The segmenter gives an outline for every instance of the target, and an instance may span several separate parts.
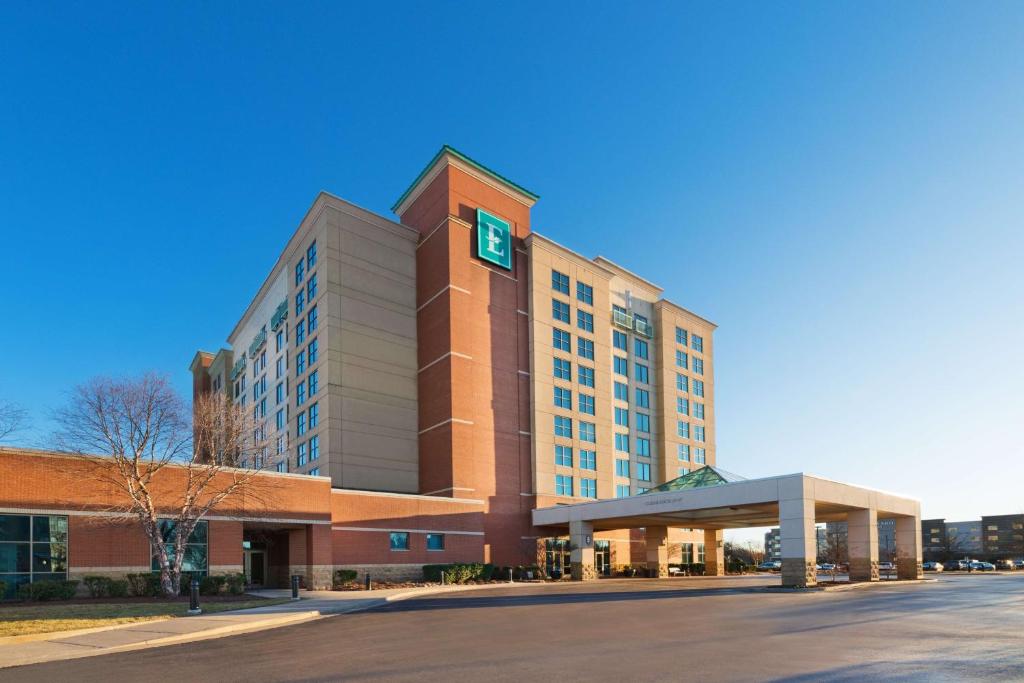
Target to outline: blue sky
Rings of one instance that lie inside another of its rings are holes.
[[[339,3],[5,4],[0,11],[0,288],[6,307],[0,358],[0,397],[22,403],[35,417],[23,443],[41,443],[50,429],[46,415],[72,385],[93,375],[165,370],[187,391],[187,366],[196,349],[219,346],[318,191],[323,188],[383,214],[443,142],[451,144],[541,195],[533,220],[535,229],[586,254],[605,254],[664,286],[669,297],[715,321],[719,464],[746,477],[806,471],[919,496],[926,515],[966,518],[1024,510],[1024,399],[1024,283],[1022,221],[1024,202],[1024,5],[1008,3],[578,4],[389,3],[385,9],[349,8]]]

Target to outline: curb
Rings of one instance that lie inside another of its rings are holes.
[[[168,615],[163,615],[137,621],[80,629],[45,632],[21,635],[0,637],[0,648],[16,644],[74,637],[107,631],[122,629],[143,624],[156,623],[176,618]]]

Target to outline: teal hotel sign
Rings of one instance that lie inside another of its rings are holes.
[[[483,210],[477,208],[477,254],[480,259],[487,261],[507,270],[512,270],[512,261],[511,229],[509,223]]]

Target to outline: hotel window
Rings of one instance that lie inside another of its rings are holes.
[[[573,450],[570,446],[555,445],[555,464],[561,466],[572,467],[572,460]]]
[[[571,336],[568,332],[555,328],[553,328],[552,344],[554,349],[569,352],[571,349]]]
[[[636,388],[636,406],[639,408],[650,408],[650,394],[647,390]]]
[[[317,329],[318,321],[318,307],[314,305],[309,310],[307,318],[307,324],[308,332],[311,333]]]
[[[281,356],[276,361],[276,378],[278,379],[282,378],[284,374],[285,364],[285,360],[288,356]]]
[[[634,353],[636,357],[643,359],[649,359],[649,347],[648,342],[638,339],[634,339]]]
[[[312,468],[309,472],[309,476],[320,476],[320,468],[318,467],[314,467],[316,468]]]
[[[305,372],[306,366],[306,357],[304,352],[300,351],[296,356],[296,376],[300,376]]]
[[[650,432],[650,415],[643,413],[636,413],[637,425],[637,429],[639,432],[648,433]]]
[[[276,333],[276,352],[281,352],[284,345],[284,327]]]
[[[613,371],[617,374],[628,377],[628,362],[626,358],[617,356],[613,356]]]
[[[280,461],[276,463],[276,471],[279,473],[284,473],[286,470],[286,462],[284,461]]]
[[[182,562],[181,571],[205,577],[208,567],[207,563],[208,555],[208,524],[205,520],[197,522],[185,543],[185,550]],[[173,562],[175,544],[177,540],[177,523],[169,519],[162,519],[158,521],[160,535],[170,560]],[[159,571],[159,560],[154,556],[151,562],[151,568],[154,572]]]
[[[593,360],[594,358],[594,341],[578,337],[578,355],[584,359]]]
[[[316,362],[318,357],[318,339],[313,339],[310,343],[307,349],[308,363],[310,366]]]
[[[629,469],[630,461],[626,459],[616,459],[616,468],[615,475],[621,477],[630,477]]]
[[[697,546],[697,564],[705,564],[705,544],[700,542]]]
[[[581,310],[577,310],[577,326],[584,331],[592,333],[594,331],[593,322],[593,314]]]
[[[675,335],[676,343],[685,346],[687,345],[687,331],[679,327],[675,327]]]
[[[704,382],[701,380],[696,380],[696,378],[693,382],[693,392],[692,392],[695,396],[702,397],[704,396]]]
[[[319,435],[315,435],[309,439],[309,457],[311,461],[315,460],[319,458]]]
[[[688,377],[680,373],[676,373],[676,386],[677,390],[684,392],[688,392],[689,386]]]
[[[627,408],[614,407],[614,420],[616,425],[625,427],[629,427],[629,412]]]
[[[597,494],[596,479],[581,478],[580,494],[582,497],[593,498],[597,498]]]
[[[389,532],[389,546],[391,551],[409,551],[409,538],[410,534],[407,532]]]
[[[304,411],[297,416],[297,433],[300,437],[305,434],[307,430],[307,426],[306,415]]]
[[[679,467],[677,471],[677,476],[684,476],[689,473],[689,472],[688,468],[683,467]]]
[[[305,402],[306,396],[306,386],[304,381],[297,383],[296,388],[296,406],[301,405]]]
[[[704,363],[702,359],[694,357],[693,362],[693,370],[695,374],[702,375],[704,374]]]
[[[306,465],[307,461],[307,443],[302,443],[297,446],[297,467],[301,467]]]
[[[578,396],[579,411],[586,414],[595,415],[595,398],[592,396],[580,393]]]
[[[568,275],[552,270],[552,289],[567,295],[569,294],[569,279]]]
[[[689,403],[688,399],[677,397],[677,413],[685,415],[689,415]]]
[[[705,415],[705,405],[702,403],[694,402],[693,407],[693,416],[698,419],[704,419]]]
[[[307,283],[306,293],[306,297],[308,301],[312,302],[317,292],[317,277],[314,273],[310,278]]]
[[[571,380],[571,362],[566,359],[554,358],[553,365],[553,377],[560,379]]]
[[[319,410],[319,406],[318,402],[311,405],[308,411],[309,415],[309,426],[311,429],[316,427],[318,423]]]
[[[703,352],[703,338],[695,334],[691,336],[691,347],[695,350],[699,352]]]
[[[688,367],[688,357],[686,353],[677,349],[675,353],[676,361],[676,366],[685,369]]]
[[[593,388],[595,385],[594,370],[595,369],[583,366],[578,366],[578,380],[580,385]]]
[[[579,427],[579,437],[581,441],[596,443],[596,435],[595,424],[581,421]]]
[[[651,467],[649,463],[638,463],[636,465],[636,471],[637,479],[641,481],[651,481]]]
[[[586,284],[578,281],[577,284],[577,299],[582,302],[588,305],[593,305],[593,290],[592,286]]]
[[[571,418],[560,416],[554,416],[554,430],[555,436],[559,436],[571,438],[572,436],[572,422]]]
[[[311,269],[315,267],[317,259],[317,247],[315,239],[307,249],[307,268]]]
[[[301,320],[296,323],[295,330],[295,344],[302,344],[305,340],[305,320]]]
[[[279,409],[276,414],[276,429],[280,430],[284,429],[285,425],[285,409]]]
[[[305,296],[304,291],[299,290],[295,297],[295,309],[297,315],[302,313],[304,309],[305,301]]]
[[[637,438],[637,454],[646,457],[650,457],[651,453],[650,448],[650,440],[646,438]]]
[[[677,436],[681,438],[690,439],[690,426],[688,422],[682,421],[677,421]]]
[[[284,454],[287,449],[287,439],[285,435],[277,436],[276,445],[276,454],[279,455]]]
[[[620,484],[616,486],[616,497],[619,498],[629,497],[630,493],[630,489],[629,485],[624,485]]]
[[[684,461],[689,461],[690,457],[690,446],[687,444],[678,444],[678,459]]]
[[[559,475],[555,474],[555,491],[556,495],[569,496],[573,496],[573,482],[571,476],[563,475]]]
[[[275,390],[275,400],[276,404],[281,404],[284,400],[284,383],[277,383]]]
[[[304,276],[304,261],[300,260],[300,261],[296,263],[295,270],[295,286],[301,286]]]
[[[701,425],[694,425],[694,440],[701,442],[705,442],[705,427]]]
[[[694,450],[694,462],[700,464],[705,464],[706,460],[705,455],[705,449],[702,447],[695,447]]]
[[[681,560],[682,564],[693,564],[693,543],[681,543]]]
[[[570,320],[570,309],[568,304],[556,299],[552,299],[552,317],[556,320],[568,323]]]
[[[627,350],[627,338],[626,334],[618,331],[613,330],[613,347],[620,350],[625,351]]]
[[[627,453],[630,453],[629,444],[629,434],[615,433],[615,447],[616,451]]]
[[[19,585],[44,580],[66,580],[68,567],[68,518],[63,516],[4,514],[0,516],[0,578],[6,585],[6,594],[0,592],[0,599],[16,597]]]
[[[428,551],[443,551],[445,548],[445,535],[437,533],[428,533],[426,536],[426,546]]]
[[[572,407],[571,391],[570,390],[558,387],[553,387],[553,400],[555,407],[569,409]]]
[[[628,393],[628,387],[626,384],[619,382],[614,382],[614,399],[620,400],[628,402],[629,398]]]
[[[645,384],[649,383],[649,371],[648,366],[641,363],[635,363],[636,377],[637,381]]]
[[[596,470],[596,451],[590,450],[584,450],[580,449],[580,468],[588,470]]]

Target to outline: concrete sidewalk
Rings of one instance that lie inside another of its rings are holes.
[[[107,654],[240,634],[299,623],[311,620],[369,609],[389,602],[425,595],[500,587],[539,585],[529,583],[489,584],[465,586],[437,586],[366,591],[302,591],[299,601],[208,615],[167,619],[77,631],[43,634],[26,642],[16,637],[0,643],[0,668]],[[253,594],[267,598],[290,597],[289,590],[264,590]]]

